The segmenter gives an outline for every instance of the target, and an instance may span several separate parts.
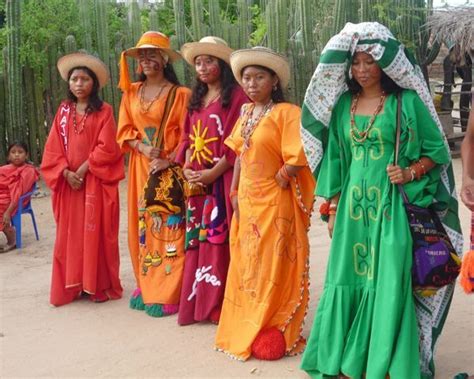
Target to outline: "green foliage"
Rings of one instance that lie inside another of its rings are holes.
[[[19,47],[20,59],[21,64],[29,64],[35,71],[39,71],[48,64],[47,57],[47,48],[53,43],[62,43],[67,35],[71,35],[75,36],[79,46],[82,46],[84,33],[78,17],[79,9],[75,0],[50,0],[46,1],[24,1],[23,5],[21,18],[22,38],[22,42]]]
[[[255,46],[262,45],[267,31],[267,26],[265,18],[265,14],[262,12],[260,7],[256,4],[250,7],[252,15],[252,19],[253,31],[250,35],[250,45]]]

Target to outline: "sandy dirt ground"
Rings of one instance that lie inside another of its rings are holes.
[[[33,205],[39,226],[40,240],[35,242],[31,221],[24,217],[24,248],[0,255],[0,377],[154,377],[249,378],[256,377],[277,378],[281,377],[306,378],[306,374],[298,369],[301,356],[288,357],[276,362],[265,362],[251,359],[244,363],[233,360],[224,354],[213,350],[215,326],[211,324],[199,324],[183,327],[177,325],[176,316],[158,319],[128,308],[128,299],[135,286],[126,243],[126,181],[121,183],[121,278],[125,290],[123,299],[99,304],[83,300],[58,308],[50,306],[48,301],[55,228],[49,196],[33,199]],[[474,373],[474,296],[467,296],[457,287],[449,316],[436,352],[437,378],[452,378],[458,372]],[[323,283],[329,246],[329,240],[324,224],[314,216],[310,233],[311,245],[311,300],[303,335],[308,336]],[[467,237],[469,229],[469,212],[461,205],[462,227]],[[460,160],[455,160],[456,177],[460,178]]]

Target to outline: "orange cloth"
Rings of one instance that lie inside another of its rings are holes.
[[[4,230],[3,215],[12,202],[15,204],[15,208],[11,211],[11,216],[15,215],[20,196],[30,191],[33,185],[39,179],[39,174],[36,168],[30,164],[25,164],[19,167],[12,164],[8,164],[0,167],[0,231]]]
[[[111,299],[121,298],[122,290],[119,278],[119,249],[118,245],[119,207],[118,183],[124,176],[124,167],[123,156],[115,139],[116,129],[112,106],[104,102],[101,110],[89,114],[82,132],[76,133],[73,127],[72,115],[70,103],[66,101],[61,104],[55,118],[45,146],[41,167],[42,176],[52,192],[52,205],[57,228],[54,250],[50,303],[57,306],[71,302],[83,291],[101,298],[105,296]],[[84,179],[84,185],[78,190],[73,190],[64,177],[63,172],[66,168],[75,172],[86,159],[89,163],[89,169]]]
[[[139,91],[142,82],[132,83],[129,91],[124,92],[120,108],[117,140],[123,152],[130,152],[128,175],[128,242],[131,259],[138,288],[140,287],[141,271],[139,252],[139,234],[138,225],[139,221],[138,210],[138,203],[148,177],[150,160],[142,154],[138,153],[129,147],[127,140],[147,140],[147,132],[145,128],[159,129],[160,124],[166,101],[166,96],[159,97],[145,114],[141,109]],[[176,97],[165,126],[164,137],[164,149],[163,156],[174,156],[181,137],[191,91],[184,87],[179,87],[176,92]],[[150,303],[156,302],[155,293],[150,297],[150,292],[144,293],[142,288],[143,301]],[[177,247],[183,245],[179,248],[184,250],[184,235],[181,242],[176,242]],[[171,296],[178,299],[175,303],[179,301],[179,294]],[[146,287],[152,290],[153,286]]]
[[[284,333],[287,353],[296,353],[304,349],[304,340],[300,334],[308,303],[308,266],[309,244],[307,234],[310,222],[309,213],[313,205],[315,183],[304,154],[299,133],[300,107],[287,103],[275,104],[270,114],[262,118],[251,138],[250,148],[241,155],[241,169],[238,193],[240,220],[233,216],[230,239],[231,258],[223,306],[215,342],[216,348],[244,361],[250,356],[251,345],[260,330],[276,327]],[[279,187],[274,177],[283,164],[305,167],[298,172],[289,189]],[[240,118],[226,143],[239,155],[242,151],[241,120]]]

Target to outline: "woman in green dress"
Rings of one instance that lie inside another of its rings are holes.
[[[388,29],[378,23],[346,24],[342,32],[331,39],[322,54],[320,63],[307,90],[302,118],[302,136],[308,160],[318,179],[316,194],[330,201],[328,227],[332,240],[325,284],[301,367],[314,378],[328,377],[414,379],[434,377],[433,349],[446,317],[454,286],[445,287],[429,298],[413,294],[411,282],[412,241],[402,198],[395,184],[402,184],[411,202],[425,207],[434,203],[456,248],[461,251],[462,245],[456,201],[451,195],[454,191],[449,151],[420,69]],[[398,92],[402,106],[400,155],[398,165],[394,165]]]

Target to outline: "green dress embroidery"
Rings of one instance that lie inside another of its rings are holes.
[[[402,200],[398,191],[390,182],[385,169],[394,159],[397,99],[395,95],[388,95],[383,111],[376,119],[366,141],[362,143],[354,142],[349,135],[351,95],[345,92],[334,109],[329,129],[328,143],[318,178],[317,194],[328,199],[341,192],[336,218],[325,284],[301,366],[314,378],[333,377],[341,372],[352,378],[361,378],[364,374],[371,379],[385,378],[388,372],[392,378],[420,379],[419,340],[415,302],[411,285],[412,243]],[[449,157],[439,130],[415,91],[403,91],[400,166],[405,167],[421,156],[429,157],[438,164],[449,163]],[[425,207],[432,203],[440,180],[440,167],[436,167],[420,180],[406,184],[405,188],[411,202]],[[356,126],[361,130],[367,126],[370,116],[355,115]]]

